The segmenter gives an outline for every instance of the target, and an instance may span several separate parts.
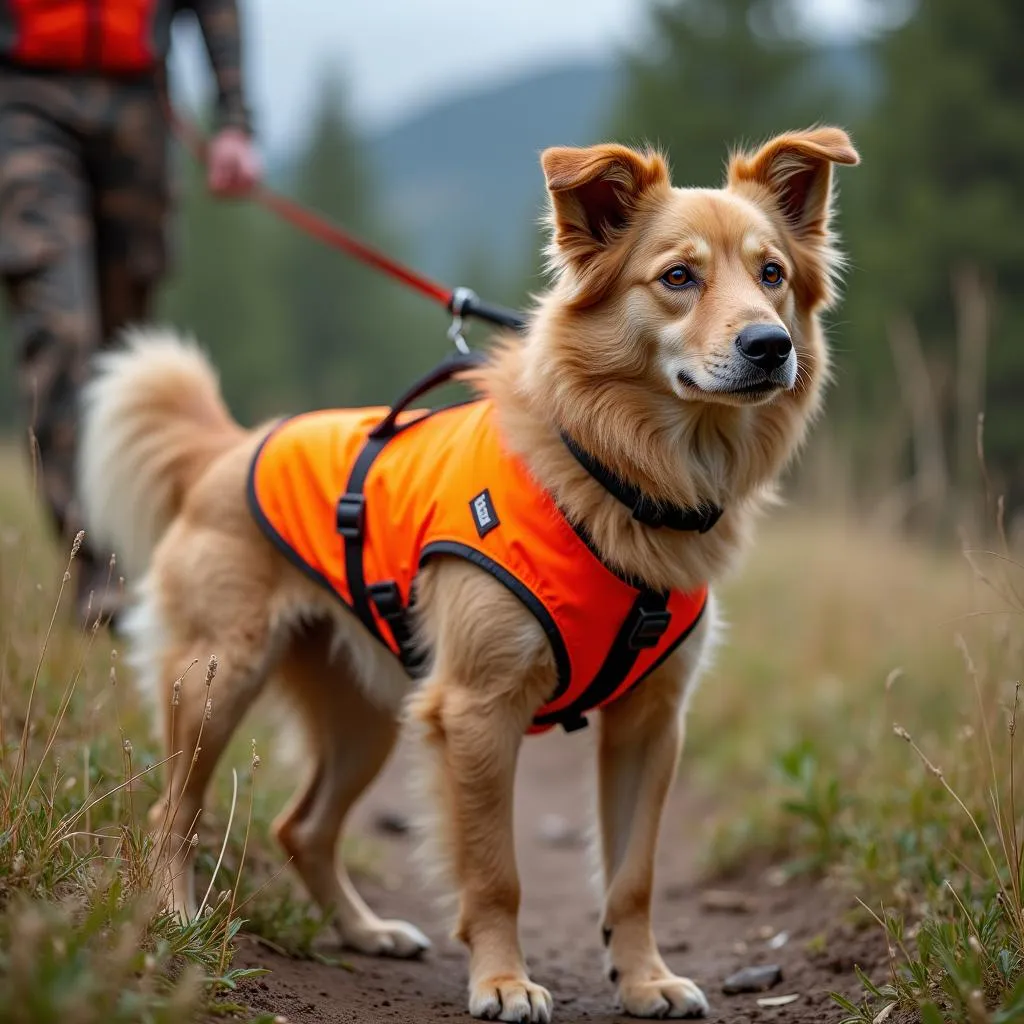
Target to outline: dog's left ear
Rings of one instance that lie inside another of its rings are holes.
[[[729,161],[728,187],[747,196],[781,220],[790,240],[789,249],[794,262],[794,287],[803,302],[810,308],[827,308],[835,300],[837,271],[843,263],[829,228],[832,194],[832,164],[856,165],[860,159],[847,134],[839,128],[825,127],[806,131],[784,134],[768,142],[753,154],[734,154]]]
[[[728,185],[733,188],[754,185],[766,191],[782,216],[788,229],[797,240],[806,241],[824,237],[828,226],[833,164],[856,165],[861,160],[846,132],[833,126],[805,131],[783,134],[768,142],[753,154],[733,154],[730,160],[728,172]]]
[[[584,148],[552,147],[542,153],[541,162],[551,203],[552,227],[552,262],[557,266],[570,269],[577,274],[582,291],[593,293],[608,276],[604,263],[615,262],[604,259],[646,195],[655,189],[668,186],[668,169],[662,157],[655,153],[640,153],[619,144],[602,144]]]

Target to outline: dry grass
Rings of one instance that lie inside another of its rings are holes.
[[[938,552],[834,516],[828,519],[782,518],[763,531],[757,552],[725,597],[733,634],[694,708],[684,769],[719,797],[717,818],[711,823],[710,870],[727,871],[755,852],[772,854],[791,874],[812,873],[849,887],[887,932],[894,954],[890,978],[883,984],[868,983],[863,1006],[845,1006],[847,1021],[870,1022],[892,1002],[930,1021],[1001,1022],[1024,1016],[1024,931],[1020,753],[1013,750],[1024,647],[1024,569],[998,538],[964,552]]]
[[[20,452],[0,448],[0,701],[0,1024],[181,1022],[215,1004],[222,1013],[230,1008],[234,986],[254,972],[232,970],[233,940],[244,920],[248,929],[266,933],[287,950],[307,953],[322,924],[296,888],[269,836],[268,823],[290,794],[257,780],[255,746],[270,751],[270,730],[258,721],[228,749],[203,826],[199,868],[205,884],[216,877],[204,915],[188,925],[164,911],[163,874],[154,869],[160,858],[146,827],[146,814],[160,790],[160,747],[106,630],[83,632],[72,627],[73,563],[45,537]],[[213,693],[217,682],[208,668]]]
[[[737,579],[725,588],[724,604],[730,630],[716,668],[695,703],[687,750],[688,768],[705,786],[727,788],[750,806],[736,827],[735,802],[723,816],[713,853],[719,866],[752,840],[792,845],[795,822],[778,815],[778,802],[764,799],[790,793],[787,773],[765,769],[788,758],[814,759],[829,774],[849,779],[861,793],[888,784],[904,752],[890,739],[893,720],[917,721],[926,732],[952,736],[961,718],[964,693],[963,664],[953,643],[957,630],[973,631],[979,598],[963,560],[869,530],[852,520],[796,518],[776,520],[760,533],[757,550]]]

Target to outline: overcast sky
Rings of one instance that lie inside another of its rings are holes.
[[[567,57],[601,56],[643,38],[647,0],[378,0],[239,0],[245,22],[248,79],[261,135],[268,147],[279,150],[302,134],[318,72],[331,64],[347,79],[353,112],[366,127],[379,127],[442,97]],[[191,24],[177,29],[174,68],[177,86],[194,102],[207,86],[201,46]],[[810,19],[817,31],[841,37],[864,28],[863,0],[805,0]]]

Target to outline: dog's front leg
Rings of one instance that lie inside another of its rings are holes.
[[[694,981],[672,974],[660,956],[652,930],[651,909],[655,851],[661,817],[682,747],[683,723],[679,709],[682,688],[677,679],[679,664],[675,659],[649,678],[639,691],[601,713],[599,751],[599,802],[605,894],[602,934],[607,951],[608,978],[617,985],[623,1011],[638,1017],[699,1017],[708,1011],[708,1002]]]
[[[448,680],[434,679],[416,701],[415,715],[427,728],[427,738],[438,757],[438,780],[444,816],[444,833],[459,896],[459,915],[455,934],[470,951],[469,1010],[473,1016],[491,1020],[549,1022],[553,1003],[547,990],[529,981],[517,933],[520,893],[513,839],[513,784],[518,751],[528,719],[512,701],[479,692]]]

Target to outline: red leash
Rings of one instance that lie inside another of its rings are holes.
[[[505,327],[522,328],[526,323],[520,313],[481,301],[471,290],[464,288],[450,289],[403,265],[352,235],[322,215],[306,208],[263,185],[259,185],[247,196],[302,232],[331,246],[376,269],[443,306],[456,317],[449,335],[461,349],[461,318],[475,316]],[[168,114],[173,132],[197,162],[206,167],[207,140],[194,124],[170,110]]]
[[[451,290],[410,269],[405,267],[352,236],[333,223],[260,184],[255,191],[252,198],[290,224],[309,235],[350,255],[450,309],[453,295]]]

